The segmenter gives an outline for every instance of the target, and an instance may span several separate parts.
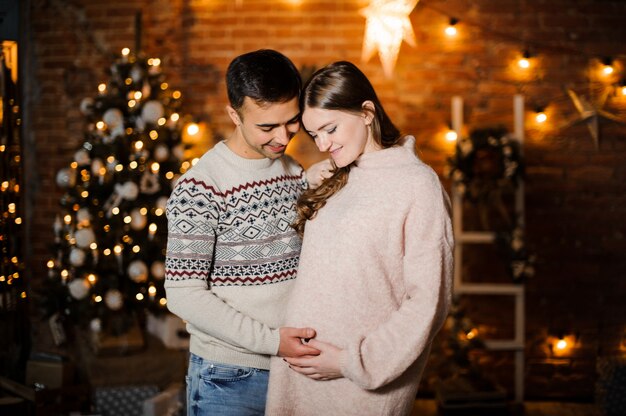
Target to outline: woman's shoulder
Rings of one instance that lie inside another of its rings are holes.
[[[407,154],[403,159],[404,163],[398,165],[394,167],[394,175],[398,184],[405,189],[410,190],[422,191],[426,190],[439,191],[441,188],[441,182],[439,177],[435,170],[428,164],[419,158],[419,155],[412,150],[404,148],[404,150]]]

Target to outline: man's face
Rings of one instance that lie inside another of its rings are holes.
[[[245,97],[242,107],[237,111],[228,105],[227,110],[229,115],[236,126],[235,134],[228,141],[229,147],[239,156],[250,159],[259,159],[264,158],[277,159],[283,155],[287,145],[300,128],[300,116],[297,97],[285,102],[275,103],[264,103],[260,105],[248,97]]]

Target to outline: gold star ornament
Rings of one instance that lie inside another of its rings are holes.
[[[563,127],[567,127],[581,123],[585,123],[595,144],[596,148],[599,148],[600,134],[599,123],[601,119],[604,119],[623,124],[626,124],[626,120],[622,120],[617,116],[606,111],[603,108],[607,100],[610,90],[606,88],[595,102],[588,101],[586,97],[579,95],[573,90],[568,88],[566,91],[580,115],[566,122]]]
[[[386,76],[391,77],[396,63],[401,44],[403,40],[414,47],[416,43],[415,36],[409,17],[419,0],[371,0],[370,5],[359,12],[366,18],[366,26],[362,54],[362,60],[367,63],[377,51]]]

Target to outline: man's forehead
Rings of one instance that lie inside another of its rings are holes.
[[[246,96],[240,110],[240,116],[252,119],[255,124],[279,124],[287,122],[298,117],[300,112],[297,98],[282,102],[276,102],[258,101]]]

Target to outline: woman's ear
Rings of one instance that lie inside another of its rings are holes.
[[[362,107],[366,125],[370,125],[375,115],[375,107],[373,102],[369,100],[367,100],[363,102]]]
[[[232,106],[228,105],[227,104],[226,109],[227,113],[232,121],[236,126],[240,126],[242,123],[239,114]]]

